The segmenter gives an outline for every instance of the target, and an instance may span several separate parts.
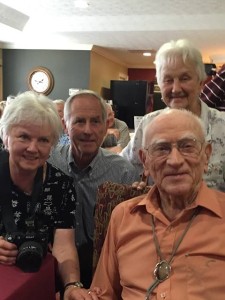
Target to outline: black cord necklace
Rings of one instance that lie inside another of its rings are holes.
[[[199,211],[199,208],[196,208],[193,213],[190,219],[183,232],[177,241],[174,247],[171,255],[168,261],[164,259],[161,251],[158,239],[156,234],[155,227],[154,218],[152,214],[150,219],[153,233],[153,238],[156,249],[157,254],[161,260],[155,265],[154,272],[155,281],[148,287],[146,294],[145,300],[149,300],[150,296],[153,291],[159,284],[160,283],[169,278],[171,271],[171,264],[174,257],[180,245],[184,238],[192,223],[194,219],[197,215]]]

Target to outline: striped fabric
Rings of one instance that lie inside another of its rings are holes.
[[[222,111],[225,111],[225,63],[220,70],[215,76],[212,80],[205,84],[202,91],[200,95],[200,99],[206,103],[209,107],[215,108]]]

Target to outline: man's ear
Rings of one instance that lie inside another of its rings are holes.
[[[208,165],[209,161],[212,151],[212,146],[209,142],[205,147],[205,159],[204,172],[206,173],[208,170]]]
[[[145,164],[146,158],[146,153],[143,149],[139,149],[139,157],[143,165]]]
[[[62,119],[62,126],[65,133],[68,134],[68,132],[65,120],[64,119],[63,117]]]
[[[107,117],[106,122],[106,132],[108,130],[109,126],[109,119]]]
[[[8,135],[6,135],[3,140],[4,148],[7,149],[8,149]]]
[[[146,162],[147,157],[146,152],[144,149],[140,149],[139,152],[139,157],[143,165],[143,169],[144,169],[143,173],[146,178],[150,175],[148,174],[150,174],[149,169]]]

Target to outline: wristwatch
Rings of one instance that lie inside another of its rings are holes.
[[[67,283],[64,287],[64,291],[69,287],[71,286],[75,288],[83,288],[83,284],[81,282],[77,281],[75,282],[71,282]]]

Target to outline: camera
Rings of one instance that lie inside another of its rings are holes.
[[[16,244],[18,249],[18,253],[16,259],[16,264],[19,268],[25,272],[37,272],[41,266],[43,258],[46,256],[48,247],[48,228],[44,227],[37,231],[32,230],[28,230],[24,233],[19,231],[20,232],[7,233],[4,238],[7,241]]]

